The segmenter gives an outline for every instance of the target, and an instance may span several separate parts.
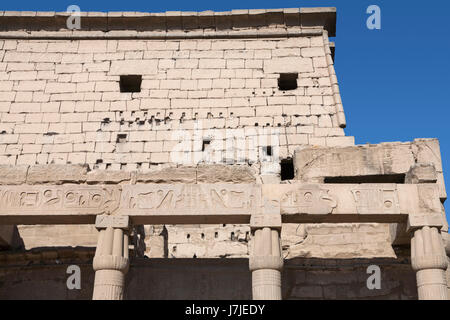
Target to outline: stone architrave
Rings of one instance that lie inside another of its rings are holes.
[[[404,185],[400,184],[316,184],[294,183],[285,184],[144,184],[113,186],[101,185],[90,186],[64,185],[20,186],[0,185],[0,225],[23,224],[93,224],[97,216],[103,215],[118,216],[129,216],[135,224],[248,224],[251,216],[260,212],[263,208],[263,202],[278,206],[284,223],[349,223],[364,222],[373,223],[406,222],[408,215],[413,224],[419,225],[423,215],[427,220],[438,215],[443,219],[442,211],[437,184]]]

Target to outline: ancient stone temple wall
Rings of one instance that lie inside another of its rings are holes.
[[[228,178],[215,178],[217,170],[204,171],[204,182],[260,182],[261,164],[267,157],[267,146],[273,146],[273,151],[281,159],[292,158],[296,148],[309,145],[332,146],[354,145],[354,139],[344,135],[345,122],[334,71],[328,32],[334,33],[335,12],[329,9],[316,12],[302,11],[306,27],[300,22],[300,10],[244,13],[220,19],[213,12],[204,16],[212,21],[188,26],[201,34],[190,39],[177,39],[177,26],[169,15],[161,17],[167,29],[167,39],[133,39],[125,33],[120,39],[107,39],[105,31],[92,40],[86,40],[82,33],[69,40],[62,40],[52,31],[37,31],[35,39],[21,35],[20,30],[39,24],[38,19],[27,21],[26,27],[6,16],[0,17],[9,26],[3,34],[8,38],[0,41],[0,165],[19,166],[54,164],[70,164],[87,165],[90,170],[106,170],[106,175],[112,175],[111,171],[159,172],[160,182],[186,182],[193,177],[181,178],[158,171],[166,166],[195,165],[202,162],[240,164],[252,178],[241,178],[230,172]],[[195,256],[210,257],[247,255],[246,246],[248,227],[218,226],[201,231],[168,227],[169,256],[180,257]],[[82,243],[95,245],[96,233],[89,236],[93,229],[87,226],[57,228],[49,226],[40,228],[20,226],[20,233],[28,249],[48,241],[48,231],[53,230],[51,245],[75,245],[82,238]],[[120,76],[140,76],[140,92],[124,92]],[[160,229],[148,226],[144,230],[151,249],[162,238]],[[137,17],[130,16],[120,28],[131,30],[136,27]],[[219,31],[231,27],[232,32],[246,31],[247,35],[225,35]],[[188,150],[190,159],[180,161],[175,152]],[[211,238],[218,244],[209,249],[200,244]],[[69,228],[75,229],[73,242],[63,236]],[[102,16],[92,15],[87,23],[102,22]],[[152,21],[151,26],[161,28]]]
[[[123,295],[130,299],[249,299],[252,295],[252,280],[264,288],[253,288],[253,296],[269,292],[261,279],[277,278],[283,265],[281,297],[287,299],[342,299],[365,298],[416,299],[418,295],[409,252],[410,234],[406,233],[406,211],[400,212],[399,200],[382,198],[397,193],[396,184],[437,184],[428,189],[430,201],[421,203],[443,232],[448,230],[442,205],[446,198],[438,140],[419,139],[412,142],[354,146],[354,137],[345,136],[346,123],[334,66],[334,44],[328,39],[335,36],[336,11],[333,7],[303,9],[235,10],[230,12],[104,13],[81,13],[81,30],[67,30],[67,13],[40,13],[0,12],[0,205],[7,209],[11,201],[11,185],[42,191],[49,185],[64,188],[105,186],[119,188],[182,184],[186,187],[211,184],[248,185],[334,184],[377,184],[374,198],[361,199],[361,193],[346,192],[348,197],[324,213],[331,214],[347,202],[356,205],[353,214],[383,213],[399,215],[384,223],[346,223],[345,218],[328,223],[280,223],[273,229],[255,224],[133,224],[129,230],[118,229],[121,240],[130,238],[130,266]],[[93,259],[101,228],[90,225],[22,225],[1,225],[0,235],[0,298],[44,298],[91,299],[94,286]],[[249,251],[257,238],[266,240],[280,253],[274,267],[263,253],[256,258]],[[67,267],[73,264],[80,265],[83,274],[81,291],[71,291],[66,289]],[[382,290],[367,290],[367,266],[378,264],[383,271]],[[123,275],[99,260],[108,256],[99,254],[94,269]],[[423,272],[418,257],[414,256],[416,269]],[[442,265],[430,272],[441,277]],[[105,286],[105,275],[96,287]],[[371,205],[383,204],[373,213]]]

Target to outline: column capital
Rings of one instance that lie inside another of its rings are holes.
[[[123,215],[114,216],[112,215],[100,215],[96,216],[95,226],[98,230],[105,229],[109,227],[111,227],[115,229],[119,229],[128,230],[130,225],[130,221],[129,216]]]
[[[119,256],[107,255],[99,255],[94,257],[93,262],[93,267],[94,271],[103,270],[115,270],[127,273],[129,266],[129,259],[124,257]]]
[[[406,232],[410,233],[414,233],[416,231],[425,227],[435,228],[439,230],[443,228],[445,222],[443,214],[439,213],[426,213],[420,214],[414,213],[416,214],[410,214],[408,215]]]
[[[412,239],[411,240],[411,261],[413,270],[418,271],[428,269],[439,269],[446,270],[448,265],[447,257],[442,238],[438,229],[436,228],[426,226],[415,231]]]

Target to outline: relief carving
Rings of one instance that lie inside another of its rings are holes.
[[[159,185],[130,186],[124,186],[124,191],[122,195],[122,199],[123,209],[152,210],[234,210],[249,210],[257,208],[260,202],[260,189],[254,185],[191,185],[187,184],[183,185]]]
[[[357,212],[360,213],[367,214],[374,213],[372,214],[391,213],[400,213],[399,203],[398,198],[397,191],[395,187],[386,187],[382,188],[373,186],[361,186],[351,190],[354,200],[356,203]]]
[[[329,190],[316,188],[303,188],[290,191],[284,194],[281,199],[281,209],[283,213],[318,214],[330,214],[337,206],[337,201],[333,196],[329,194]]]
[[[41,211],[56,210],[63,211],[84,210],[98,210],[99,213],[111,214],[119,208],[121,189],[116,187],[104,187],[94,186],[90,187],[66,186],[51,186],[41,187],[29,186],[23,187],[0,187],[0,210],[5,211],[12,211],[16,210],[25,211]]]

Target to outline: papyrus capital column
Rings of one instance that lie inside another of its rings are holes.
[[[95,278],[93,296],[93,300],[122,300],[124,291],[125,277],[129,267],[129,251],[128,253],[129,239],[128,230],[129,224],[129,220],[128,216],[97,216],[96,223],[96,227],[99,231],[98,243],[93,263],[93,268],[95,272]]]
[[[254,300],[282,300],[281,289],[281,272],[283,265],[283,259],[280,239],[281,225],[281,216],[278,209],[278,213],[268,213],[252,215],[250,224],[253,237],[249,261],[249,267],[252,274],[252,292]]]
[[[419,300],[448,300],[446,275],[446,271],[448,263],[443,240],[438,227],[427,226],[414,230],[411,242],[411,255],[412,267],[416,274]]]

